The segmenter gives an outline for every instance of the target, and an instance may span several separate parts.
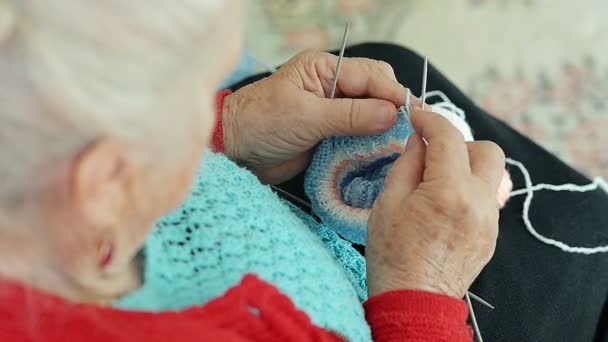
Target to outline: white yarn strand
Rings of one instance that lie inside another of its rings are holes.
[[[427,99],[430,99],[434,97],[437,97],[441,99],[441,102],[433,103],[432,106],[442,108],[451,111],[462,119],[466,119],[464,111],[460,108],[455,105],[442,91],[438,90],[435,90],[427,92]]]
[[[588,255],[599,253],[604,253],[608,252],[608,245],[593,247],[585,247],[571,246],[563,242],[546,237],[537,232],[531,222],[529,216],[530,208],[535,191],[545,190],[554,191],[587,192],[596,190],[599,188],[608,193],[608,185],[605,180],[600,177],[595,178],[592,183],[585,185],[565,184],[561,185],[543,184],[532,185],[531,177],[526,167],[521,162],[507,157],[506,162],[511,165],[516,166],[520,171],[524,178],[525,188],[516,190],[511,192],[511,197],[526,194],[526,197],[524,201],[522,217],[525,225],[530,234],[540,241],[545,244],[554,246],[565,252]]]
[[[588,255],[608,252],[608,245],[593,247],[589,247],[571,246],[563,242],[542,235],[535,229],[529,217],[530,208],[535,191],[541,191],[546,190],[550,191],[589,192],[601,189],[608,194],[608,184],[602,177],[596,177],[592,183],[583,185],[569,184],[555,185],[542,183],[533,185],[531,177],[527,169],[524,164],[508,157],[505,162],[518,168],[524,177],[525,187],[511,192],[510,197],[526,194],[522,212],[522,218],[526,228],[531,235],[542,243],[556,247],[565,252],[579,254]],[[448,113],[454,114],[452,118],[457,117],[466,123],[464,111],[456,106],[444,93],[438,90],[427,92],[427,98],[438,97],[440,101],[432,105],[435,110],[450,120]],[[451,121],[453,122],[466,137],[463,127],[459,127],[460,120]]]
[[[569,183],[560,185],[546,184],[543,183],[532,186],[529,190],[536,191],[540,191],[544,190],[553,191],[560,191],[583,192],[587,192],[596,190],[599,188],[603,189],[606,192],[608,192],[608,186],[605,180],[600,177],[596,177],[593,182],[585,185],[578,185]],[[510,193],[510,197],[513,197],[528,193],[529,189],[524,188],[522,189],[515,190]]]

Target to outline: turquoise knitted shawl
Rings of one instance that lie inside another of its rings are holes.
[[[365,260],[350,244],[297,208],[283,201],[267,186],[261,184],[256,176],[219,154],[207,152],[200,173],[186,202],[172,213],[159,221],[145,245],[145,267],[143,287],[125,296],[114,305],[121,308],[158,311],[182,309],[204,303],[223,294],[228,289],[236,285],[246,273],[254,273],[275,285],[292,299],[298,307],[306,312],[316,324],[334,331],[354,341],[372,340],[361,303],[367,297]]]

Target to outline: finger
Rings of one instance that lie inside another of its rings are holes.
[[[385,191],[389,197],[396,196],[400,198],[406,197],[414,191],[422,181],[425,164],[425,157],[426,147],[420,136],[415,133],[409,136],[405,151],[395,162],[385,181]]]
[[[505,155],[501,148],[493,142],[489,141],[476,141],[467,143],[467,147],[469,154],[470,165],[472,174],[484,180],[489,185],[489,190],[492,194],[496,193],[501,182],[502,181],[505,168]]]
[[[414,110],[411,116],[411,122],[417,133],[421,135],[428,143],[425,163],[426,167],[425,172],[425,180],[431,180],[436,178],[453,176],[460,177],[464,175],[470,175],[469,154],[466,147],[463,136],[459,130],[455,127],[445,118],[438,114],[419,110]]]
[[[382,99],[392,102],[396,106],[402,106],[405,102],[405,88],[397,82],[394,72],[391,66],[385,62],[362,58],[344,58],[342,62],[341,71],[339,76],[337,85],[341,95],[345,97],[364,97]]]
[[[310,125],[319,128],[319,139],[323,139],[331,136],[370,135],[379,134],[394,126],[397,120],[397,108],[390,102],[385,100],[373,99],[327,99],[321,98],[316,101],[318,105],[314,107],[314,111],[308,115],[308,120],[311,120]]]

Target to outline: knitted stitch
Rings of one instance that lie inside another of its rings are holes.
[[[394,162],[400,155],[409,137],[414,131],[409,120],[411,107],[405,106],[400,108],[396,125],[386,132],[380,135],[360,137],[348,136],[332,137],[321,142],[316,150],[305,178],[305,191],[310,199],[313,210],[325,224],[345,238],[355,243],[365,244],[367,236],[367,223],[373,203],[384,187],[384,181]],[[472,141],[473,137],[470,128],[464,119],[464,113],[454,105],[440,91],[428,92],[429,97],[439,97],[442,101],[432,106],[431,110],[445,117],[460,130],[466,141]]]
[[[315,324],[337,332],[353,341],[366,341],[372,339],[360,301],[366,300],[365,273],[365,262],[362,256],[347,242],[300,211],[284,203],[267,186],[263,186],[255,176],[221,155],[208,152],[205,156],[202,168],[191,195],[181,207],[159,221],[145,245],[144,286],[122,298],[116,305],[126,309],[163,310],[182,309],[211,300],[237,284],[246,273],[253,273],[275,285],[293,300],[296,306],[307,313]]]

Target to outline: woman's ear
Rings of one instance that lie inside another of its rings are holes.
[[[133,182],[133,174],[138,168],[129,160],[125,144],[109,139],[102,139],[91,144],[82,151],[74,160],[70,168],[71,197],[74,201],[77,208],[81,210],[80,214],[89,224],[99,227],[114,226],[120,221],[131,197]]]

